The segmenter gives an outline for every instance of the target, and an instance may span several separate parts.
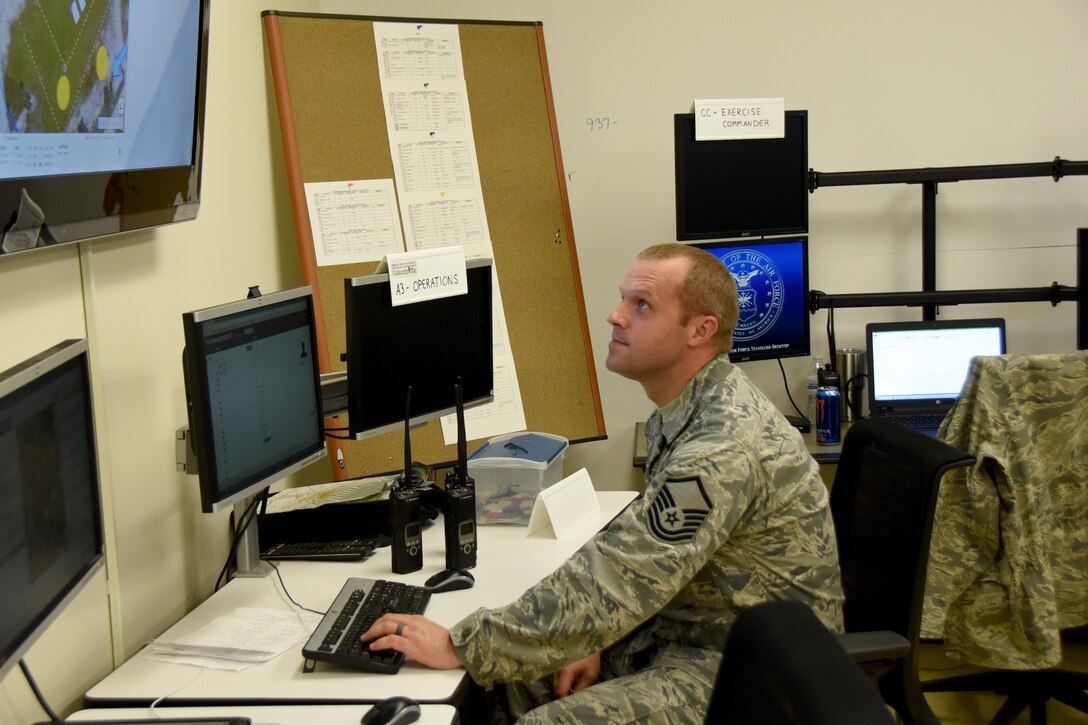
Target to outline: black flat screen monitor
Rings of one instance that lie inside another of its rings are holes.
[[[172,0],[168,2],[138,2],[134,0],[5,3],[16,6],[1,21],[0,67],[3,71],[3,116],[0,131],[0,255],[196,218],[199,204],[208,29],[208,0]]]
[[[413,426],[455,412],[455,384],[460,378],[465,408],[493,401],[494,364],[493,359],[492,263],[490,259],[467,259],[467,294],[393,306],[387,273],[345,279],[349,430],[355,439],[403,429],[407,388],[412,385],[410,422]]]
[[[73,599],[100,566],[105,556],[87,345],[85,340],[68,340],[0,374],[0,613],[0,677],[19,660],[65,605]]]
[[[203,512],[218,511],[257,493],[273,483],[321,458],[326,452],[323,422],[313,294],[309,286],[189,312],[183,315],[185,346],[183,357],[191,443],[197,462]]]
[[[730,359],[735,362],[810,355],[809,314],[807,307],[808,276],[807,236],[757,240],[736,240],[692,245],[711,253],[722,261],[733,275],[738,287],[739,319],[734,333]]]
[[[675,115],[675,172],[677,240],[684,241],[808,233],[808,196],[807,111],[785,111],[785,138],[701,141],[695,141],[695,119],[692,113]]]

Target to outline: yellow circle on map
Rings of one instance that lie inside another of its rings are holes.
[[[109,70],[110,62],[109,53],[105,46],[100,46],[97,52],[96,59],[96,70],[99,80],[104,80],[106,77]]]
[[[58,81],[57,86],[57,105],[60,110],[66,110],[70,102],[70,83],[67,76],[62,75]]]

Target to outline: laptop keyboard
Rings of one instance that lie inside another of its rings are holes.
[[[359,639],[381,615],[389,612],[415,614],[423,613],[431,595],[425,588],[393,581],[361,578],[349,578],[318,626],[303,648],[307,671],[314,669],[311,661],[324,661],[356,669],[393,675],[399,670],[404,658],[404,654],[391,650],[371,651]]]
[[[917,415],[897,415],[893,417],[894,421],[904,426],[918,430],[935,430],[939,428],[945,416],[944,415],[922,414]]]

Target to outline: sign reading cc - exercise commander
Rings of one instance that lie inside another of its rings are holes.
[[[785,106],[783,98],[694,100],[695,141],[708,141],[785,138]]]

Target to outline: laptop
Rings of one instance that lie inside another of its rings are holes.
[[[970,369],[971,359],[979,355],[991,356],[1005,354],[1005,321],[1000,318],[981,319],[870,323],[866,326],[868,375],[869,416],[889,417],[897,422],[935,437],[941,422],[958,398]]]

